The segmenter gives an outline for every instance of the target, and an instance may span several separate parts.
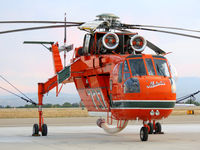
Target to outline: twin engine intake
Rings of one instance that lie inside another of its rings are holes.
[[[142,36],[138,35],[135,33],[124,33],[104,32],[97,32],[94,34],[86,34],[84,38],[83,49],[81,49],[79,50],[79,54],[80,56],[84,55],[103,54],[127,54],[125,53],[134,54],[138,54],[142,52],[145,48],[147,44],[147,41]]]
[[[120,43],[120,42],[119,38],[117,34],[112,32],[108,32],[108,33],[104,35],[100,42],[102,42],[101,53],[107,53],[107,50],[113,50],[117,49]],[[140,52],[144,51],[145,48],[147,43],[145,39],[141,36],[136,34],[137,35],[130,35],[129,34],[128,39],[129,37],[128,42],[124,42],[122,43],[126,43],[128,44],[123,46],[131,49],[131,53],[136,52]]]

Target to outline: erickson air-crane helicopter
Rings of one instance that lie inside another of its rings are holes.
[[[67,52],[73,49],[73,45],[67,46],[66,45],[59,47],[58,43],[50,42],[26,41],[23,43],[32,44],[42,44],[52,53],[55,72],[55,76],[51,77],[46,83],[38,83],[38,99],[39,125],[34,123],[33,130],[33,135],[38,135],[40,131],[44,137],[47,135],[47,126],[44,122],[42,112],[43,98],[44,94],[56,87],[57,96],[60,90],[57,85],[74,82],[82,102],[85,106],[90,114],[94,115],[99,112],[105,112],[107,120],[101,119],[97,119],[97,125],[102,128],[108,133],[112,134],[117,133],[124,129],[127,125],[129,120],[143,120],[143,126],[140,131],[140,138],[143,142],[148,140],[148,134],[157,133],[161,133],[161,124],[156,121],[165,118],[171,114],[176,102],[176,88],[172,68],[165,56],[167,53],[137,33],[129,31],[135,29],[173,34],[183,36],[200,39],[200,37],[186,34],[157,29],[153,28],[159,28],[177,30],[196,32],[200,31],[173,27],[168,27],[148,25],[125,24],[120,22],[118,17],[113,14],[102,14],[97,16],[96,20],[89,22],[72,22],[62,21],[0,21],[0,23],[46,23],[52,24],[56,23],[61,25],[44,26],[19,29],[5,31],[1,31],[0,34],[23,31],[32,30],[54,28],[63,28],[72,27],[76,27],[87,32],[84,37],[83,46],[75,48],[73,57],[69,65],[63,66],[60,56],[60,52],[63,51],[65,57]],[[156,54],[143,54],[146,46],[153,50]],[[111,127],[113,120],[117,120],[117,124],[115,128]],[[31,99],[22,98],[27,101],[36,104]],[[49,49],[46,44],[51,44]],[[191,96],[200,93],[198,91]],[[66,43],[66,31],[65,38],[64,43]]]

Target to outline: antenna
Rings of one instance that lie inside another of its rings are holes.
[[[66,47],[66,31],[67,33],[66,26],[66,13],[65,11],[64,18],[65,25],[64,32],[64,47]],[[64,68],[66,65],[66,49],[64,52]]]

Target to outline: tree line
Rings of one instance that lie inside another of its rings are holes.
[[[74,103],[64,102],[66,103],[59,105],[61,104],[43,104],[43,108],[74,108],[78,107],[84,107],[83,103],[81,103],[81,106],[80,105],[79,103]],[[15,107],[7,105],[8,106],[1,106],[0,104],[0,108],[36,108],[38,107],[32,104],[30,105],[31,104],[27,105]],[[182,104],[186,103],[184,104],[193,104],[197,106],[200,106],[200,102],[190,99],[188,100]]]
[[[43,106],[41,107],[46,108],[75,108],[73,107],[77,108],[75,107],[80,107],[80,104],[78,103],[74,103],[64,102],[66,103],[59,105],[61,104],[43,104]],[[12,106],[6,105],[8,106],[1,106],[0,104],[0,108],[38,108],[38,106],[31,104],[26,104],[28,105],[14,107]]]

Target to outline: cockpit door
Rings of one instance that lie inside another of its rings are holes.
[[[110,91],[111,95],[110,96],[112,99],[117,100],[121,99],[121,95],[123,94],[122,85],[122,81],[123,81],[122,77],[122,73],[123,63],[122,62],[118,64],[117,64],[114,69],[113,72],[111,81],[110,86]]]

